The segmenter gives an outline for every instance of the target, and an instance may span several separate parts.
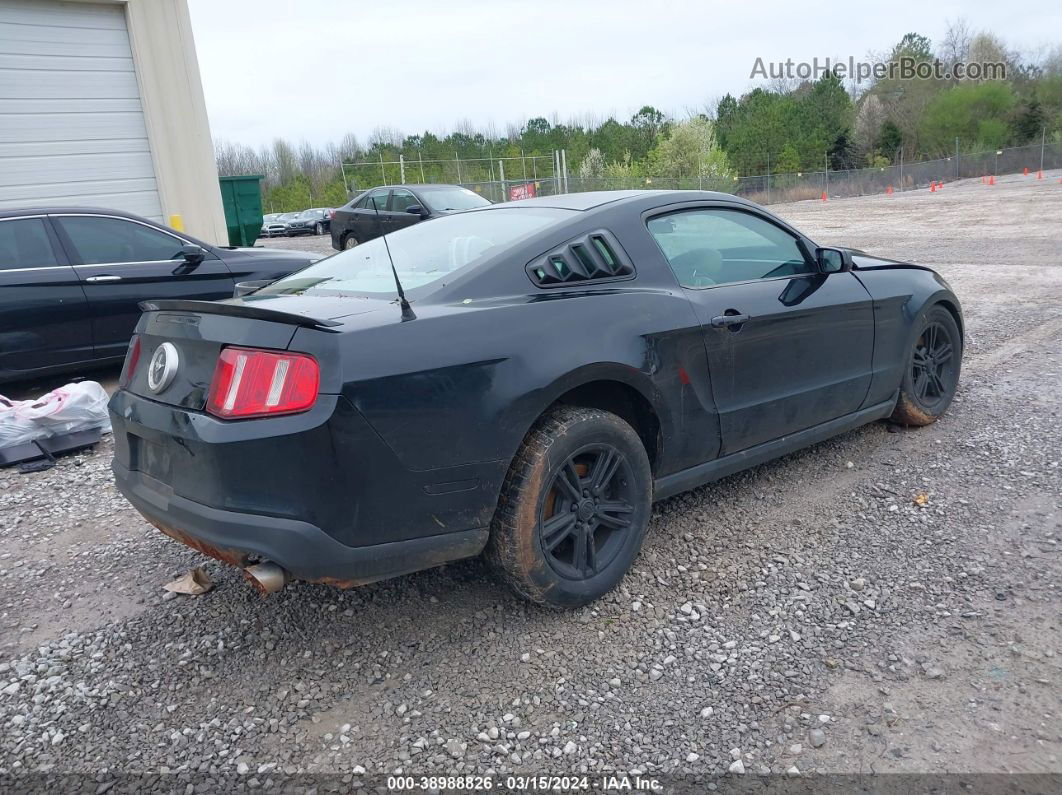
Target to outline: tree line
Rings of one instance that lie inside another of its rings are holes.
[[[508,182],[554,178],[553,151],[565,150],[569,175],[619,184],[656,177],[710,178],[716,186],[739,176],[875,167],[952,155],[955,151],[976,152],[1040,141],[1062,142],[1062,46],[1045,53],[1024,53],[1009,49],[993,33],[975,32],[962,20],[951,24],[939,44],[912,32],[874,59],[880,63],[941,63],[944,74],[914,79],[887,75],[874,81],[847,84],[834,72],[813,80],[774,79],[739,96],[728,94],[678,118],[648,104],[627,119],[586,117],[567,120],[539,117],[508,125],[504,132],[461,122],[451,132],[407,135],[391,127],[377,127],[365,142],[352,134],[322,147],[279,140],[259,149],[219,140],[214,147],[220,174],[263,174],[263,209],[275,212],[344,204],[351,195],[375,185],[400,182],[403,159],[407,182],[452,182],[478,187],[501,179],[500,158]],[[1005,78],[975,79],[954,77],[955,63],[1004,63]]]

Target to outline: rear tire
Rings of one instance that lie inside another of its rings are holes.
[[[351,234],[349,234],[344,237],[343,242],[343,249],[345,250],[354,249],[358,244],[358,240]]]
[[[491,569],[519,595],[529,600],[557,608],[575,608],[593,601],[617,586],[641,549],[651,510],[652,482],[650,465],[643,443],[632,427],[616,415],[597,409],[561,406],[547,414],[530,431],[512,463],[503,486],[485,554]]]
[[[314,235],[319,236],[323,234],[324,232],[323,224],[319,222],[314,225]]]
[[[918,333],[908,355],[897,403],[891,418],[896,423],[909,426],[926,426],[936,421],[948,408],[956,392],[961,366],[962,340],[955,317],[943,306],[938,304],[930,308],[921,318]]]

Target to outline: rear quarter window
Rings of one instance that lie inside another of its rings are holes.
[[[50,267],[58,264],[48,236],[44,220],[40,218],[0,220],[0,270],[24,268]]]

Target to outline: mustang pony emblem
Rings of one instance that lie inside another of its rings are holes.
[[[175,346],[168,342],[163,342],[156,350],[151,359],[147,373],[147,384],[152,393],[159,393],[169,385],[175,376],[179,363],[179,355]]]

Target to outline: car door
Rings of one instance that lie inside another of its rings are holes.
[[[397,231],[417,223],[421,220],[420,214],[407,212],[405,208],[413,206],[424,206],[418,198],[409,190],[394,188],[391,194],[388,232]]]
[[[209,251],[205,251],[205,258],[198,263],[187,261],[181,252],[187,241],[152,225],[123,217],[82,214],[52,215],[57,231],[75,266],[91,310],[93,346],[97,357],[118,356],[123,354],[141,313],[137,303],[146,300],[164,298],[181,298],[215,300],[233,296],[234,283],[226,265]]]
[[[737,452],[856,411],[865,399],[871,378],[874,335],[872,299],[852,272],[821,273],[804,241],[757,211],[719,206],[686,208],[649,218],[648,227],[696,311],[702,327],[713,392],[719,412],[724,454]]]
[[[18,378],[20,373],[44,368],[64,366],[92,359],[91,326],[87,300],[76,272],[67,261],[45,216],[0,219],[0,377],[7,379]]]
[[[352,232],[360,243],[378,237],[386,228],[390,189],[380,188],[373,191],[356,205],[352,213]]]

